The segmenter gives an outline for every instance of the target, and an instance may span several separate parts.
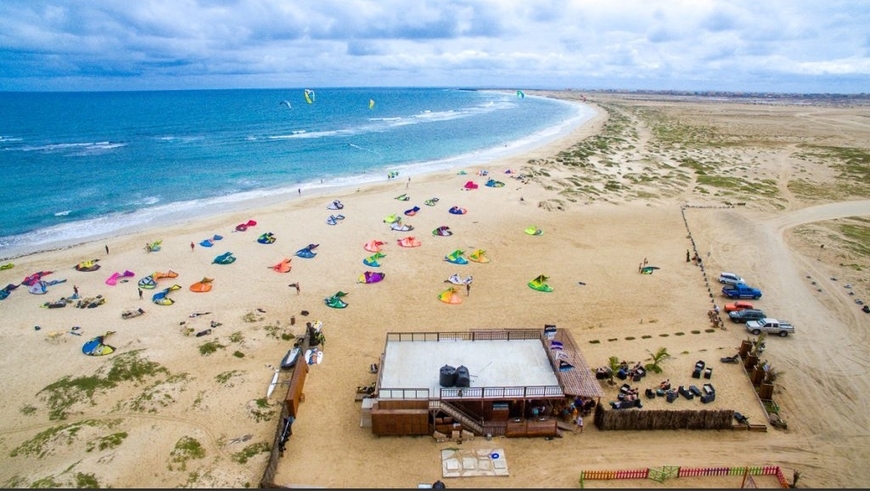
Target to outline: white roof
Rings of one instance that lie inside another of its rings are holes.
[[[394,389],[429,389],[432,396],[437,396],[441,387],[440,382],[441,368],[446,365],[456,368],[464,365],[469,370],[471,387],[506,387],[559,386],[558,380],[552,368],[543,343],[539,340],[459,340],[450,339],[437,341],[398,341],[388,340],[382,365],[380,387]]]

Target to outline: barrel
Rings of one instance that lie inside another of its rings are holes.
[[[457,374],[457,370],[455,367],[448,365],[444,365],[440,370],[439,382],[442,387],[452,387],[456,385]]]
[[[455,385],[458,387],[470,387],[470,377],[468,369],[463,365],[456,368],[456,378]]]

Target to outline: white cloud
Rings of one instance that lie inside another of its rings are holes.
[[[795,85],[795,73],[807,91],[821,92],[828,86],[860,93],[870,86],[870,34],[870,2],[798,2],[782,0],[624,0],[616,3],[593,0],[545,0],[527,3],[510,0],[300,0],[161,0],[119,1],[5,0],[0,3],[0,90],[255,87],[318,85],[323,86],[408,85],[493,86],[520,83],[530,87],[644,88],[657,89],[683,88],[694,83],[696,89],[741,90],[776,90],[784,79]]]

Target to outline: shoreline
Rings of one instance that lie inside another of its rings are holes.
[[[44,229],[50,231],[69,226],[80,226],[84,224],[96,224],[107,219],[121,224],[109,231],[78,239],[52,239],[40,246],[10,246],[0,250],[0,261],[11,261],[35,254],[83,246],[167,227],[174,227],[202,220],[245,211],[253,213],[260,209],[291,202],[302,196],[296,190],[302,190],[306,196],[328,195],[332,193],[343,193],[350,189],[380,184],[382,177],[367,177],[374,174],[365,173],[338,177],[331,182],[303,182],[274,189],[251,191],[235,194],[232,201],[226,201],[224,197],[166,204],[151,208],[141,209],[125,215],[114,214]],[[552,99],[568,105],[576,106],[574,117],[536,132],[517,144],[506,144],[448,158],[431,161],[388,166],[386,170],[395,169],[401,170],[399,181],[407,177],[432,175],[465,167],[477,169],[502,159],[514,159],[558,141],[568,140],[585,125],[601,115],[601,110],[578,101],[549,96],[529,96]],[[189,207],[193,210],[191,216],[178,216],[187,212],[172,209]],[[156,213],[159,218],[159,223],[147,217]],[[9,235],[11,241],[28,234]],[[123,223],[130,220],[136,221],[133,225]]]
[[[860,226],[870,214],[870,201],[843,194],[806,197],[788,192],[789,182],[828,185],[831,162],[820,164],[796,157],[790,140],[781,145],[757,145],[757,135],[823,142],[844,145],[868,140],[862,112],[825,108],[768,108],[711,104],[622,103],[596,99],[597,116],[562,140],[481,166],[505,187],[483,187],[484,177],[447,171],[319,193],[265,206],[132,233],[109,242],[110,255],[100,242],[22,257],[13,269],[0,271],[0,285],[38,271],[53,271],[45,280],[66,279],[38,296],[21,287],[0,303],[6,326],[0,333],[0,363],[10,397],[0,403],[0,449],[9,456],[0,466],[0,481],[11,487],[74,487],[85,476],[94,487],[257,487],[274,440],[289,372],[282,372],[272,398],[265,397],[275,368],[310,321],[322,321],[324,360],[309,367],[301,406],[274,482],[282,486],[408,488],[442,478],[441,450],[457,445],[427,437],[378,437],[362,426],[355,390],[378,379],[369,368],[381,358],[387,332],[437,332],[557,326],[571,333],[589,367],[604,366],[612,356],[636,363],[664,346],[671,355],[639,388],[668,379],[678,386],[698,383],[689,376],[698,359],[713,367],[716,401],[644,399],[644,409],[738,410],[758,425],[768,420],[756,392],[741,365],[719,363],[750,336],[741,324],[710,325],[710,302],[725,305],[715,279],[719,271],[734,271],[765,292],[756,304],[770,315],[793,322],[798,332],[785,338],[767,337],[764,358],[779,374],[773,396],[789,428],[765,431],[599,431],[589,418],[584,431],[555,438],[479,438],[462,443],[463,449],[504,448],[510,476],[446,479],[447,487],[576,488],[579,471],[636,468],[774,465],[803,472],[800,487],[855,487],[869,480],[866,451],[838,452],[844,441],[860,441],[854,429],[870,425],[870,416],[853,409],[870,403],[870,379],[853,376],[870,370],[865,315],[853,300],[867,297],[866,260],[833,239],[840,224]],[[639,116],[652,108],[695,127],[736,129],[741,146],[664,149]],[[744,195],[704,184],[691,169],[678,164],[687,155],[699,161],[722,163],[705,175],[735,176],[767,192]],[[461,305],[438,301],[452,273],[474,277],[474,288],[461,294]],[[42,308],[76,288],[87,298],[101,295],[105,303],[94,308]],[[614,136],[605,108],[623,128],[606,150],[579,164],[567,154],[584,154],[584,145]],[[84,356],[82,343],[111,329],[115,353],[100,357]],[[450,251],[484,249],[491,262],[454,265],[443,260]],[[655,487],[728,487],[727,480],[682,478]],[[364,264],[366,241],[383,239],[385,255],[377,269]],[[170,270],[179,274],[138,297],[139,278]],[[414,231],[394,232],[382,218],[397,213]],[[153,304],[151,296],[174,284],[173,305]],[[323,302],[337,291],[347,292],[345,309],[332,309]],[[528,287],[528,281],[543,274],[554,291],[545,294]],[[127,283],[106,284],[107,276],[126,269],[135,273]],[[370,285],[358,279],[369,268],[386,274],[384,280]],[[76,263],[99,258],[98,272],[77,272]],[[586,481],[588,487],[632,486],[634,481]],[[705,268],[686,260],[686,251],[696,243]],[[404,249],[396,243],[408,234],[420,238],[422,246]],[[526,182],[499,174],[505,167],[533,175]],[[229,250],[238,258],[232,265],[214,264],[213,258]],[[317,243],[316,258],[296,257],[293,251]],[[603,405],[616,400],[619,386],[604,385]],[[205,277],[212,279],[209,293],[188,288]],[[210,249],[198,243],[217,232],[225,237]],[[148,254],[143,244],[164,238],[162,250]],[[638,263],[645,259],[660,269],[639,275]],[[278,239],[272,244],[259,244],[255,238],[269,231]],[[243,233],[232,229],[250,218],[259,223]],[[108,379],[134,366],[139,377]],[[291,260],[289,273],[272,269],[283,258]],[[444,224],[454,233],[446,237],[429,233]],[[531,237],[523,231],[533,223],[545,233]],[[339,213],[326,208],[336,198],[346,206]],[[121,313],[138,308],[146,313],[126,320]],[[335,212],[346,216],[334,226],[325,222]],[[452,205],[467,208],[465,216],[447,213]],[[724,201],[747,201],[744,207],[722,207]],[[481,184],[478,190],[463,190],[467,179]],[[405,217],[402,212],[418,205],[419,213]],[[839,199],[843,206],[818,206]]]

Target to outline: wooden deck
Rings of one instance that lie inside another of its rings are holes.
[[[548,349],[550,358],[556,375],[565,394],[571,396],[578,396],[594,398],[600,398],[606,395],[600,384],[599,380],[595,378],[594,374],[588,365],[570,333],[564,329],[558,329],[552,341],[561,342],[561,350]],[[565,371],[558,371],[560,357],[575,367],[571,370]],[[550,348],[552,342],[546,341],[547,347]]]

